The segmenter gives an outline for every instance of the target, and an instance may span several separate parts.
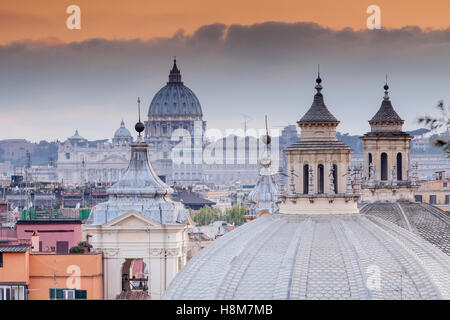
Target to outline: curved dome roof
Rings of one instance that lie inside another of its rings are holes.
[[[420,236],[439,248],[448,255],[450,255],[450,215],[438,208],[425,203],[418,203],[402,202],[388,203],[377,202],[364,205],[361,209],[361,213],[368,215],[375,216],[391,222]]]
[[[106,190],[109,195],[108,201],[97,204],[91,213],[85,225],[103,225],[120,216],[132,210],[137,212],[145,217],[162,224],[184,224],[187,218],[188,212],[181,203],[170,200],[170,196],[173,192],[172,188],[165,184],[157,175],[153,169],[149,160],[149,145],[139,140],[131,146],[131,158],[127,169],[120,179]]]
[[[81,136],[79,135],[78,130],[76,130],[74,135],[68,138],[70,140],[86,140]]]
[[[127,138],[132,137],[130,132],[125,126],[123,119],[120,126],[120,128],[115,131],[114,138]]]
[[[171,283],[163,298],[168,299],[254,299],[258,300],[273,299],[450,299],[450,257],[425,240],[406,230],[382,219],[358,214],[313,214],[272,214],[258,218],[239,227],[216,240],[201,251],[180,271]],[[375,280],[374,275],[379,275],[380,282]]]
[[[192,90],[185,86],[181,80],[181,74],[176,64],[176,60],[174,60],[174,64],[169,76],[169,80],[166,85],[157,92],[150,104],[148,114],[149,117],[193,117],[199,120],[202,118],[202,111],[200,103],[198,99]]]

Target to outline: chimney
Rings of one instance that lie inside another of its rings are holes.
[[[40,240],[39,233],[36,231],[34,231],[32,235],[31,242],[31,251],[34,252],[39,252],[39,244]]]

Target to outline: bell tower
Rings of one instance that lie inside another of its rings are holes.
[[[322,90],[322,80],[319,74],[316,80],[316,93],[311,107],[297,123],[301,130],[301,140],[295,143],[284,150],[287,158],[288,178],[288,185],[280,194],[280,213],[358,213],[357,202],[359,198],[359,173],[350,169],[351,148],[337,139],[336,134],[336,128],[340,122],[331,113],[325,105]]]
[[[410,143],[413,137],[404,131],[402,127],[404,122],[396,112],[393,107],[389,95],[389,87],[386,80],[384,87],[385,92],[381,106],[378,111],[369,122],[372,131],[365,134],[360,138],[363,142],[364,156],[364,168],[362,188],[362,201],[370,202],[375,201],[386,201],[407,200],[414,201],[414,192],[416,185],[416,173],[417,165],[412,166],[410,159]]]

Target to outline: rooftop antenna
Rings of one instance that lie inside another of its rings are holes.
[[[248,135],[247,134],[247,124],[250,120],[254,119],[253,118],[246,114],[242,113],[241,114],[244,119],[244,123],[243,121],[244,127],[244,136]]]

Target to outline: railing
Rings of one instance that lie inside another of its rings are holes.
[[[21,219],[24,220],[49,219],[78,219],[83,220],[88,219],[91,210],[87,208],[79,209],[73,209],[69,208],[59,209],[50,208],[46,209],[33,209],[23,210],[22,213]]]

